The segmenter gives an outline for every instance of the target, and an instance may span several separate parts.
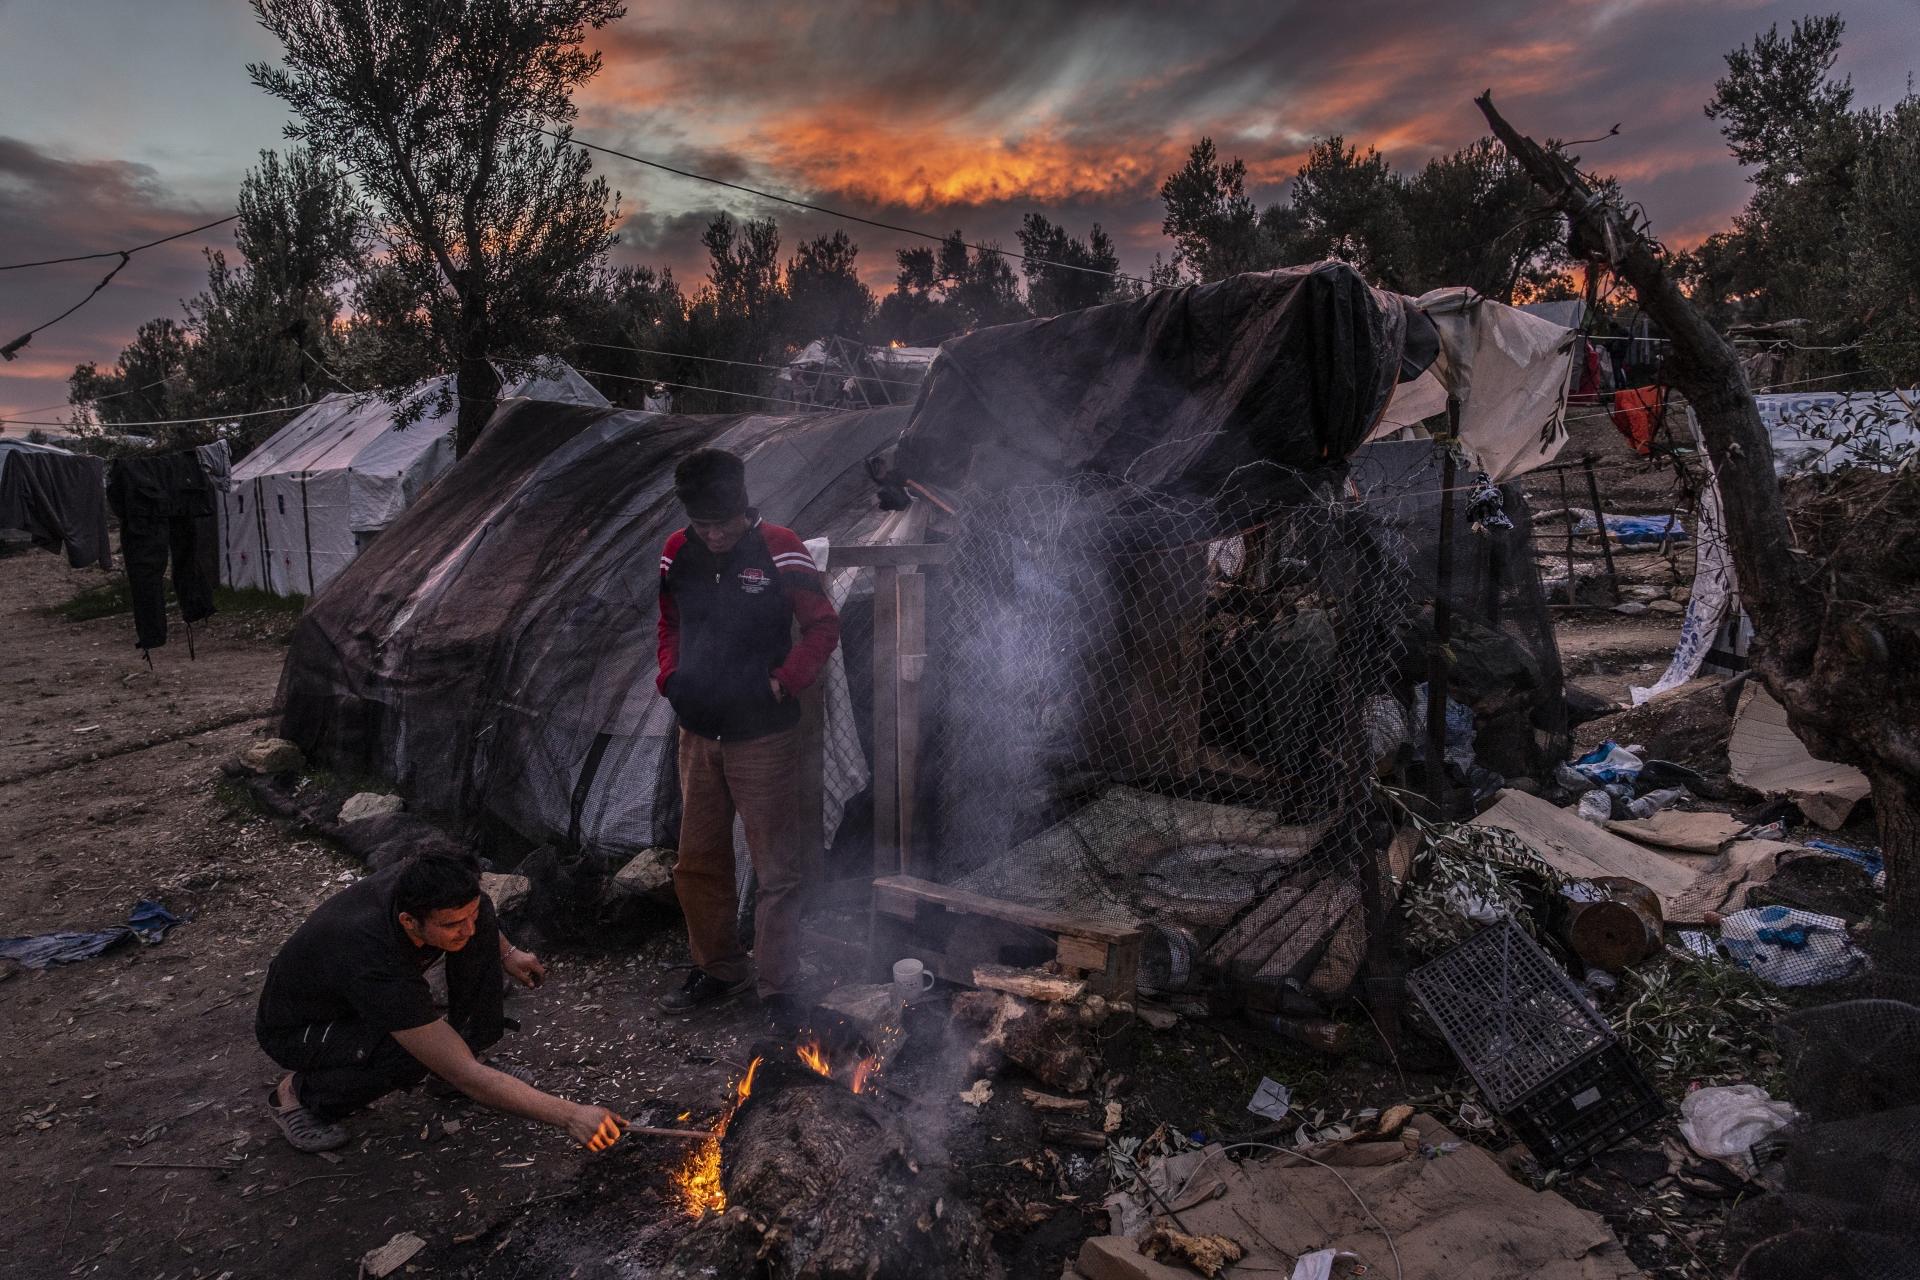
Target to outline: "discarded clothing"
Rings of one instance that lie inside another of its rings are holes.
[[[0,440],[0,528],[26,531],[37,546],[50,551],[65,551],[71,566],[111,568],[110,538],[104,488],[105,465],[102,460],[24,441]]]
[[[1730,960],[1774,986],[1793,987],[1821,985],[1846,978],[1867,962],[1865,954],[1852,944],[1843,919],[1778,906],[1737,911],[1721,921],[1720,949]]]
[[[1572,763],[1572,768],[1598,785],[1635,780],[1644,764],[1637,755],[1609,740]]]
[[[1502,493],[1485,471],[1475,474],[1475,486],[1470,495],[1466,514],[1474,532],[1505,531],[1515,528],[1513,522],[1504,512]]]
[[[1629,516],[1608,514],[1605,518],[1606,532],[1624,546],[1657,544],[1665,540],[1675,542],[1688,541],[1690,535],[1682,522],[1675,516]],[[1596,533],[1599,527],[1590,511],[1581,510],[1573,532],[1584,535]]]
[[[1884,861],[1879,849],[1865,850],[1840,843],[1819,838],[1812,838],[1804,842],[1808,848],[1816,849],[1848,860],[1861,866],[1869,877],[1879,876],[1884,868]]]
[[[144,650],[165,645],[168,631],[165,576],[171,558],[174,588],[183,619],[189,625],[215,613],[213,594],[218,577],[218,523],[213,486],[195,449],[154,456],[116,459],[108,475],[108,498],[121,523],[122,552],[132,594],[137,646]]]
[[[1650,456],[1655,436],[1665,417],[1668,389],[1662,385],[1619,390],[1613,397],[1611,418],[1615,426],[1641,457]]]
[[[148,945],[159,943],[179,919],[154,900],[142,900],[130,911],[127,924],[93,932],[60,931],[41,935],[0,939],[0,958],[11,959],[30,969],[41,969],[90,959],[123,942],[135,938]]]
[[[1752,1167],[1750,1152],[1753,1146],[1794,1120],[1797,1112],[1789,1102],[1773,1100],[1764,1089],[1747,1083],[1729,1086],[1700,1088],[1689,1094],[1681,1104],[1680,1134],[1698,1155],[1731,1161],[1750,1171]]]

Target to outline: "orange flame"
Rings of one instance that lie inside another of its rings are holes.
[[[853,1072],[850,1086],[853,1093],[859,1094],[863,1092],[878,1064],[876,1059],[871,1057],[864,1057],[856,1065]]]
[[[673,1180],[685,1210],[691,1216],[699,1217],[724,1211],[727,1203],[721,1180],[721,1141],[737,1109],[750,1095],[753,1079],[762,1059],[755,1057],[737,1084],[735,1100],[721,1117],[712,1132],[674,1175]]]
[[[815,1038],[796,1047],[796,1055],[808,1068],[821,1075],[831,1078],[833,1071],[819,1041]]]

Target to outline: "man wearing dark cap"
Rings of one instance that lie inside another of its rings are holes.
[[[723,449],[698,449],[675,469],[675,487],[690,523],[668,539],[660,561],[658,683],[680,720],[678,762],[683,801],[675,889],[687,923],[694,967],[682,987],[660,1003],[669,1012],[685,1012],[731,998],[753,980],[776,1022],[789,1025],[796,1019],[801,881],[808,855],[800,840],[798,694],[814,682],[839,640],[839,622],[815,562],[794,531],[762,521],[749,503],[742,459]],[[733,845],[735,815],[742,821],[758,887],[753,964],[739,943]]]

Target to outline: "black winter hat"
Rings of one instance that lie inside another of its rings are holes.
[[[692,519],[699,521],[721,521],[746,512],[750,505],[745,484],[745,466],[741,458],[728,451],[715,448],[704,448],[691,453],[677,464],[674,475],[676,493]]]

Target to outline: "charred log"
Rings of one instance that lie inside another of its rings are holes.
[[[938,1165],[923,1164],[904,1125],[874,1102],[796,1064],[772,1063],[760,1069],[748,1098],[734,1115],[722,1145],[722,1182],[729,1208],[697,1226],[684,1240],[663,1275],[679,1280],[719,1276],[752,1280],[958,1280],[1003,1275],[985,1225],[950,1188]]]

